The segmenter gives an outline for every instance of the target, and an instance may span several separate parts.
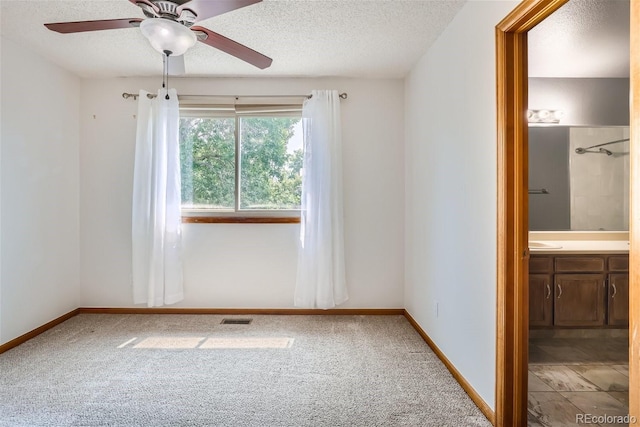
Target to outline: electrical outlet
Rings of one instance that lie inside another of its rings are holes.
[[[435,310],[436,318],[440,317],[439,316],[439,303],[437,300],[435,303]]]

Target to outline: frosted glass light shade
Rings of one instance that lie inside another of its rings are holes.
[[[147,38],[154,49],[163,54],[169,53],[170,55],[177,56],[183,55],[186,51],[196,43],[197,39],[195,35],[190,29],[179,23],[165,18],[150,18],[143,20],[140,24],[140,28],[143,35]]]
[[[549,110],[545,109],[539,110],[533,110],[529,109],[531,110],[527,110],[527,118],[529,123],[549,123],[558,124],[564,116],[564,112],[561,110]]]

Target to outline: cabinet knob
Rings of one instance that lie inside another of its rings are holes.
[[[612,285],[613,290],[613,294],[611,296],[612,299],[616,297],[615,296],[617,293],[617,289],[615,283],[611,283]]]
[[[560,298],[562,294],[562,288],[559,282],[558,284],[557,282],[558,292],[559,290],[557,298],[560,299]]]
[[[546,299],[549,299],[551,294],[551,290],[550,285],[549,283],[546,283],[546,287],[547,291]]]

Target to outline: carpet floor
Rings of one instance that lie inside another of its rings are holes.
[[[271,427],[410,426],[487,426],[491,425],[435,355],[403,316],[298,316],[146,315],[80,314],[0,356],[0,426],[173,426]],[[250,325],[220,324],[223,319],[252,318]]]

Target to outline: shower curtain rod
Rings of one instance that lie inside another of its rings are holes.
[[[603,153],[609,155],[613,154],[608,150],[601,148],[597,151],[587,151],[595,148],[602,147],[608,145],[625,142],[630,140],[630,138],[626,138],[624,139],[616,140],[604,143],[599,144],[584,148],[580,147],[576,148],[575,151],[577,154],[592,153]]]
[[[600,144],[595,145],[585,148],[586,149],[596,148],[599,147],[617,143],[625,142],[630,140],[630,138],[626,138],[624,139],[616,140]]]
[[[310,99],[313,96],[309,94],[310,95],[178,95],[179,99],[181,96],[190,98],[195,97],[230,97],[238,99],[241,98],[297,98],[297,97]],[[124,99],[134,98],[132,99],[136,101],[139,96],[138,94],[128,93],[124,93],[121,94]],[[339,99],[347,99],[348,95],[344,92],[339,94]],[[148,99],[152,99],[158,95],[151,94],[147,94]]]

